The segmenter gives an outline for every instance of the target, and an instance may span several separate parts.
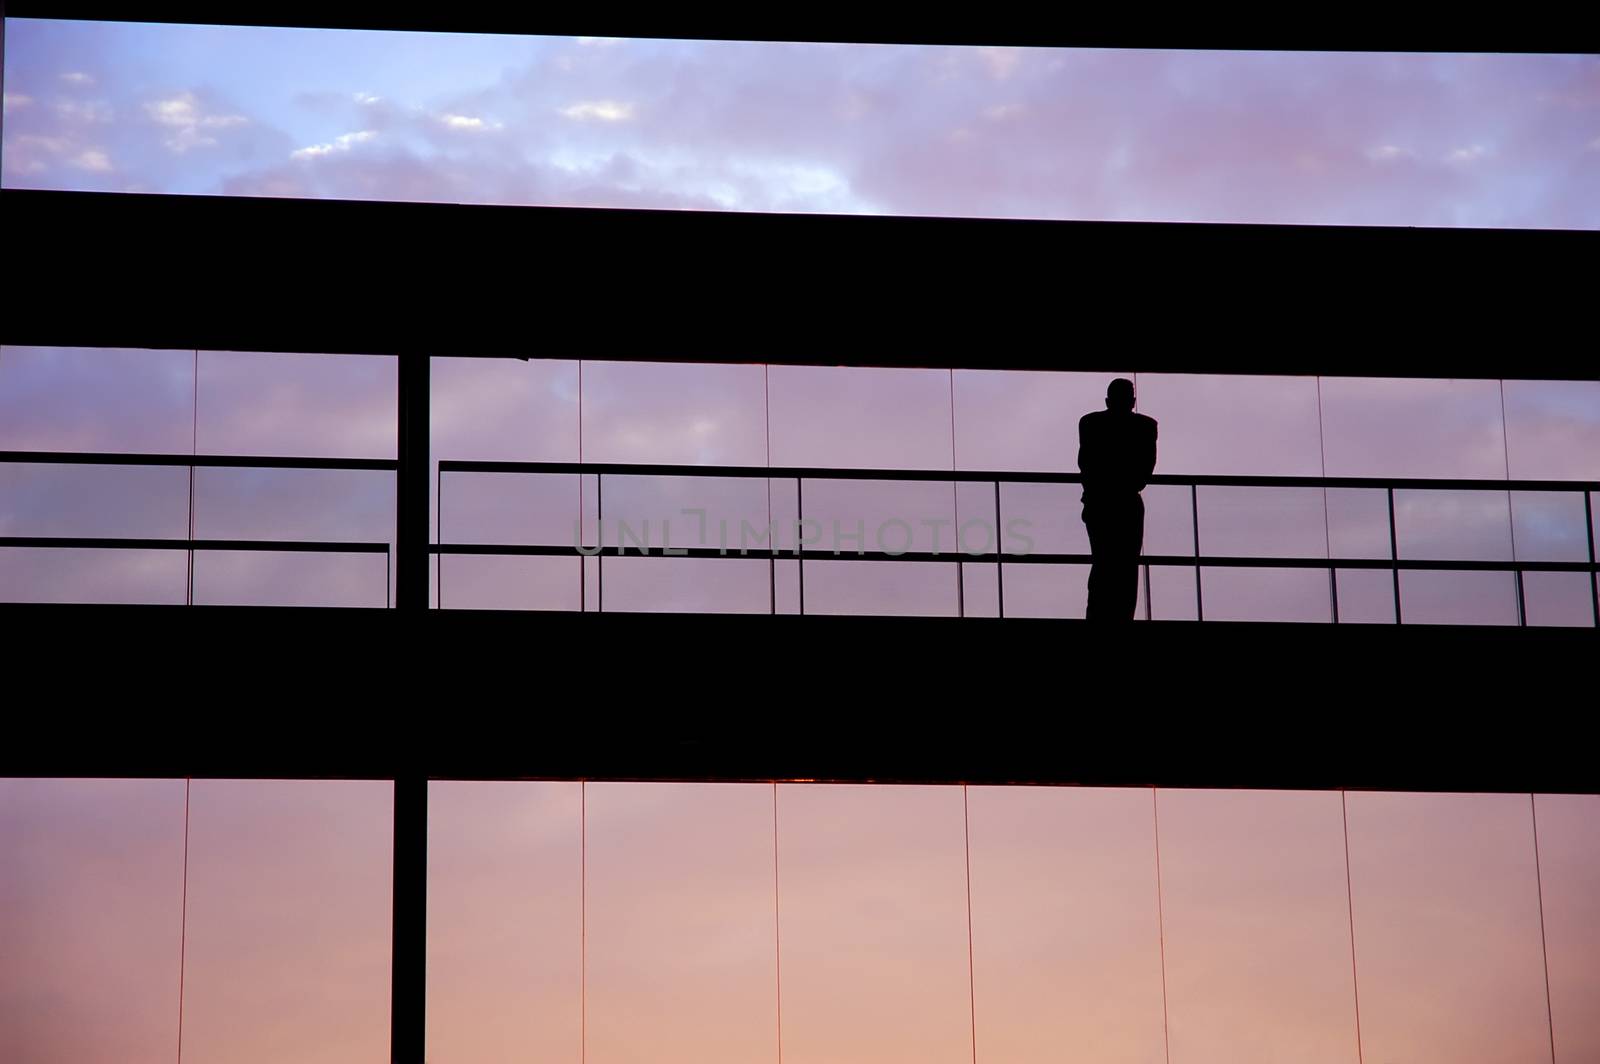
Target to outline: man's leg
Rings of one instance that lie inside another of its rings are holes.
[[[1134,495],[1121,511],[1117,529],[1118,541],[1116,545],[1118,568],[1115,575],[1115,618],[1132,621],[1135,615],[1138,598],[1139,558],[1142,548],[1144,509],[1141,497]]]

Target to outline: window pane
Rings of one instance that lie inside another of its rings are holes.
[[[1386,559],[1391,557],[1388,492],[1382,489],[1359,489],[1329,488],[1326,493],[1328,514],[1330,553],[1332,557],[1344,559]]]
[[[1306,622],[1328,622],[1332,619],[1328,572],[1320,569],[1295,569],[1207,567],[1202,570],[1203,609],[1206,620]]]
[[[1511,492],[1515,555],[1518,560],[1537,561],[1588,561],[1588,533],[1583,492]]]
[[[731,552],[769,549],[774,534],[779,544],[794,542],[793,526],[769,533],[769,491],[779,490],[765,479],[722,477],[630,476],[607,475],[601,478],[601,498],[605,545],[638,548],[642,542],[655,554],[669,541],[672,548],[727,548]],[[570,527],[564,542],[572,541]]]
[[[1183,485],[1151,485],[1142,493],[1145,509],[1144,543],[1142,553],[1149,555],[1194,555],[1194,501],[1190,487]]]
[[[1034,787],[974,787],[969,789],[974,1003],[981,1059],[1010,1064],[1051,1060],[1091,1060],[1108,1064],[1162,1064],[1164,1057],[1163,1002],[1151,799],[1149,790]]]
[[[955,563],[851,560],[806,560],[801,571],[805,613],[904,616],[955,616],[957,612],[957,567]]]
[[[1088,576],[1091,566],[1070,564],[1011,564],[1003,567],[1004,591],[1004,612],[1006,617],[1049,617],[1082,619],[1086,614]],[[1143,618],[1142,597],[1143,573],[1140,569],[1140,603],[1135,616]]]
[[[1507,572],[1429,570],[1411,571],[1400,572],[1402,620],[1409,624],[1459,624],[1514,625],[1518,623],[1514,575]]]
[[[1088,554],[1091,550],[1082,518],[1081,486],[1074,484],[1001,483],[1001,524],[1003,548],[1010,553]],[[1032,542],[1025,552],[1022,543],[1011,531],[1019,532]],[[1146,538],[1148,542],[1150,525],[1147,502]],[[1192,543],[1187,553],[1192,553]]]
[[[429,784],[427,1000],[427,1060],[479,1062],[523,1060],[552,1064],[580,1064],[582,1049],[582,799],[578,782],[433,782]]]
[[[440,558],[437,570],[442,609],[580,610],[584,593],[592,595],[594,589],[580,587],[579,557],[468,555],[450,555]]]
[[[1217,556],[1237,556],[1319,558],[1328,556],[1327,520],[1321,488],[1200,486],[1197,491],[1201,554]]]
[[[1196,570],[1190,567],[1167,565],[1151,565],[1147,567],[1148,574],[1151,620],[1196,620],[1198,616]],[[1140,597],[1135,616],[1143,617],[1145,610],[1144,606],[1145,582],[1141,580],[1139,591]]]
[[[1158,472],[1215,475],[1316,476],[1322,474],[1316,377],[1140,373],[1136,379],[1138,411],[1158,419]]]
[[[195,445],[200,453],[311,457],[392,458],[396,455],[397,421],[397,361],[393,356],[199,351],[197,425]]]
[[[1537,795],[1536,801],[1539,861],[1555,1058],[1557,1062],[1600,1060],[1600,1013],[1593,1004],[1600,999],[1600,795]]]
[[[1588,574],[1572,572],[1525,572],[1523,576],[1523,593],[1527,624],[1543,626],[1574,626],[1589,627],[1595,625],[1594,606],[1591,591],[1591,579]]]
[[[191,784],[183,1020],[185,1058],[267,1064],[286,1060],[376,1064],[389,1058],[393,865],[392,783],[377,781],[196,780]]]
[[[776,1059],[778,1031],[773,786],[760,784],[594,783],[587,785],[586,952],[587,1060],[596,1064],[622,1064],[650,1060],[705,1064],[748,1064]]]
[[[435,515],[443,530],[442,542],[575,546],[581,502],[579,476],[573,475],[498,472],[486,473],[452,471],[442,474],[435,487],[442,512]],[[593,492],[588,497],[592,508]]]
[[[1393,573],[1389,570],[1341,569],[1337,571],[1338,619],[1340,623],[1376,623],[1391,624],[1395,622]]]
[[[960,787],[850,786],[800,784],[778,786],[778,843],[783,1056],[786,1064],[875,1064],[886,1061],[926,1064],[971,1064],[972,1039],[963,807]]]
[[[1327,477],[1383,477],[1505,478],[1506,458],[1499,381],[1489,380],[1323,377],[1321,381],[1323,432]]]
[[[963,617],[995,617],[999,615],[999,603],[998,594],[1000,583],[996,565],[990,563],[963,563],[961,588]]]
[[[768,560],[731,556],[727,558],[651,557],[625,556],[604,558],[600,568],[602,585],[594,589],[605,612],[770,613],[772,608],[772,573]]]
[[[190,453],[193,444],[194,404],[194,352],[190,350],[2,346],[0,350],[0,449],[153,453]]]
[[[952,465],[951,378],[949,370],[775,365],[770,367],[769,388],[772,465],[838,468],[950,469]]]
[[[1519,1064],[1550,1059],[1539,907],[1528,795],[1396,794],[1353,792],[1348,795],[1349,856],[1363,1051],[1366,1059],[1421,1064]]]
[[[958,551],[955,511],[956,492],[953,483],[876,481],[808,480],[804,482],[804,515],[811,533],[819,537],[813,549],[849,553],[881,551],[892,553],[927,552],[956,555]],[[993,525],[992,515],[978,517],[984,527],[972,527],[962,543],[981,547]]]
[[[196,605],[315,606],[386,608],[390,578],[389,556],[383,554],[228,550],[195,551],[193,600]]]
[[[248,468],[196,468],[195,473],[195,525],[197,538],[263,540],[342,541],[394,543],[396,474],[388,471]]]
[[[1502,491],[1410,490],[1395,490],[1395,518],[1399,558],[1406,559],[1508,561],[1512,559],[1511,525],[1508,492]]]
[[[189,475],[188,467],[0,463],[0,535],[62,537],[188,538]]]
[[[775,564],[772,574],[775,594],[776,612],[780,614],[798,614],[800,610],[800,565],[799,561],[779,559]]]
[[[1553,381],[1507,380],[1503,382],[1510,476],[1514,479],[1567,479],[1600,480],[1600,381]]]
[[[1077,471],[1078,419],[1088,412],[1103,409],[1107,386],[1116,377],[1132,378],[1134,373],[1083,373],[1052,371],[1013,371],[955,370],[954,375],[956,468],[973,470],[1073,472]]]
[[[30,1064],[76,1064],[89,1061],[115,1061],[124,1064],[170,1064],[177,1053],[183,859],[184,780],[0,779],[0,852],[5,855],[0,884],[0,940],[5,958],[0,968],[0,1059]]]
[[[0,600],[14,602],[138,604],[183,604],[187,599],[188,553],[181,550],[124,550],[0,547]]]
[[[1343,818],[1339,793],[1323,792],[1199,791],[1165,789],[1158,791],[1166,973],[1172,1059],[1221,1064],[1277,1064],[1281,1062],[1347,1064],[1358,1057],[1345,868]]]
[[[748,465],[767,465],[765,375],[762,365],[584,361],[582,369],[582,423],[584,460],[593,462]]]

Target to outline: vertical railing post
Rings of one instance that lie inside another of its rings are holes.
[[[997,560],[997,616],[1004,619],[1004,593],[1003,542],[1001,518],[1001,488],[1000,481],[996,479],[994,495],[995,528],[994,533],[994,544]],[[959,529],[958,531],[958,548],[959,546]]]
[[[1397,533],[1394,493],[1393,487],[1388,487],[1387,492],[1388,516],[1391,553],[1391,567],[1393,587],[1393,602],[1396,625],[1402,623],[1400,584],[1400,572],[1398,564]]]
[[[1198,520],[1197,484],[1191,483],[1191,511],[1194,553],[1196,558],[1195,570],[1197,621],[1204,621],[1203,609],[1202,576],[1200,561],[1201,553]]]
[[[1590,576],[1593,617],[1596,627],[1600,627],[1600,573],[1595,573],[1596,553],[1595,528],[1592,491],[1584,491],[1586,531],[1588,542],[1588,553],[1591,569]]]
[[[425,1064],[426,992],[428,801],[428,784],[425,776],[396,776],[393,797],[393,865],[391,995],[391,1064]]]
[[[426,611],[428,605],[429,517],[429,413],[430,357],[424,353],[405,353],[398,356],[397,479],[397,516],[396,608],[408,611]]]

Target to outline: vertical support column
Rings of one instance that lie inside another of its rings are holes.
[[[394,872],[392,906],[391,1064],[424,1064],[425,1047],[428,784],[425,775],[397,777],[394,782]]]
[[[409,611],[426,611],[428,598],[429,526],[429,413],[430,357],[422,352],[398,355],[397,523],[396,608]]]

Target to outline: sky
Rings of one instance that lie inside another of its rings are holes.
[[[427,1058],[431,1063],[754,1064],[781,1059],[806,1064],[1027,1064],[1051,1058],[1121,1064],[1358,1064],[1562,1064],[1600,1056],[1600,797],[1581,796],[796,784],[432,783],[430,793]],[[388,782],[181,780],[0,780],[0,846],[10,857],[0,878],[0,1057],[23,1064],[173,1061],[181,1034],[183,1059],[201,1064],[387,1060],[392,790]]]
[[[1600,229],[1600,56],[1061,49],[662,40],[81,22],[9,19],[6,38],[3,165],[4,187],[579,206],[1079,219]]]

